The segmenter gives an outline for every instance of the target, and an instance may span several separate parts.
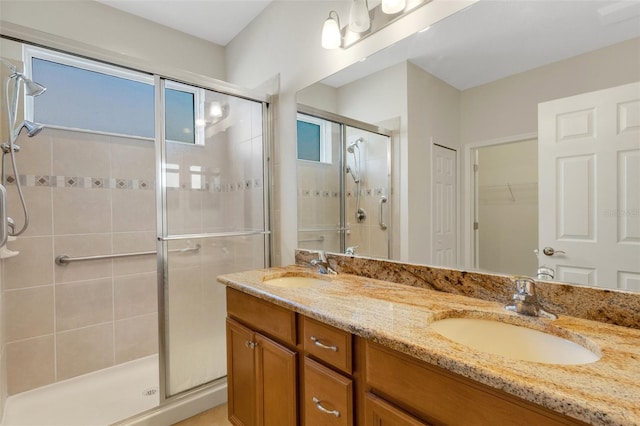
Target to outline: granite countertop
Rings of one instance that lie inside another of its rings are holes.
[[[594,425],[640,425],[640,330],[562,315],[555,321],[527,317],[506,311],[499,303],[347,274],[333,276],[319,275],[313,270],[299,266],[287,266],[218,276],[218,281],[225,285],[366,338],[419,359],[558,412]],[[556,365],[514,360],[497,355],[477,351],[447,339],[431,329],[428,324],[443,318],[460,316],[493,319],[525,326],[561,336],[587,347],[601,355],[601,359],[594,363],[579,365]],[[275,277],[300,274],[327,279],[327,284],[303,288],[284,288],[268,284],[263,280]]]

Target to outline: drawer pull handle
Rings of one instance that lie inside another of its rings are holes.
[[[314,396],[312,400],[315,404],[317,409],[322,412],[328,414],[334,415],[336,417],[340,417],[340,412],[336,410],[329,410],[322,406],[321,402],[318,398]]]
[[[331,351],[337,352],[338,350],[337,346],[331,345],[333,346],[329,346],[324,344],[318,339],[314,336],[311,336],[310,339],[315,345],[321,348],[326,349],[333,350]]]

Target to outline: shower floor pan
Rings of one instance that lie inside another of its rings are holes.
[[[49,385],[9,397],[6,402],[4,417],[0,426],[105,426],[119,421],[159,405],[158,380],[158,355],[152,355],[147,357]]]

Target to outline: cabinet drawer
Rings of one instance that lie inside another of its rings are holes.
[[[365,393],[365,426],[427,426],[428,425],[394,406],[370,393]]]
[[[314,357],[323,361],[349,374],[352,372],[352,335],[349,333],[311,319],[303,317],[303,326],[304,330],[303,335],[304,341],[303,345],[306,352]]]
[[[366,357],[365,380],[375,393],[434,424],[461,425],[469,426],[478,425],[520,426],[526,418],[526,424],[539,426],[580,425],[585,423],[551,411],[503,392],[454,374],[435,366],[417,360],[377,344],[366,341]]]
[[[294,312],[231,288],[227,288],[227,311],[228,315],[250,326],[255,330],[276,338],[284,342],[292,345],[296,345],[296,337],[295,314]]]
[[[351,426],[353,422],[353,385],[351,380],[310,359],[305,356],[304,361],[304,426]]]

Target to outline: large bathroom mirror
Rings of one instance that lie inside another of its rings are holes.
[[[534,276],[585,285],[640,291],[640,51],[640,4],[636,2],[586,1],[503,1],[481,0],[470,7],[297,93],[300,105],[387,128],[391,131],[389,209],[389,258],[417,263]],[[341,251],[345,248],[328,247],[323,241],[304,241],[302,248]],[[349,167],[342,167],[333,178],[348,180]],[[305,178],[299,172],[299,198]],[[314,224],[299,220],[307,229]]]

